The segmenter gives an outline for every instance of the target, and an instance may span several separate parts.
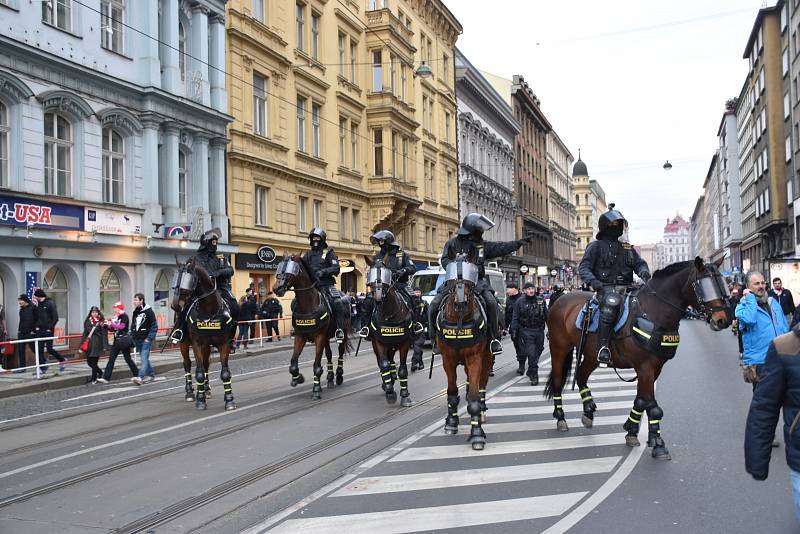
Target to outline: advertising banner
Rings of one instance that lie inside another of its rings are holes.
[[[84,210],[83,206],[78,206],[48,202],[35,199],[30,199],[4,195],[0,195],[0,225],[25,226],[30,224],[38,228],[77,230],[84,230]]]
[[[102,209],[92,208],[86,208],[85,220],[84,222],[86,231],[104,234],[121,235],[125,236],[132,235],[141,235],[142,218],[140,214]]]

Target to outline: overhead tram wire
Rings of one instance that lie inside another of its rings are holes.
[[[120,20],[108,16],[107,19],[144,36],[168,48],[176,51],[180,54],[179,49]],[[232,78],[251,88],[255,88],[253,83],[225,71],[225,70],[215,66],[188,53],[182,54],[187,58],[193,59],[199,63],[207,66]],[[280,101],[290,105],[296,109],[300,109],[295,102],[292,101],[263,89],[264,93]],[[72,0],[74,3],[84,7],[89,10],[104,15],[100,10],[86,4],[79,0]],[[328,123],[339,129],[339,123],[321,116],[320,115],[320,121]],[[357,132],[356,137],[363,139],[375,147],[374,141],[368,137]],[[424,163],[407,155],[408,161],[418,164]],[[291,65],[294,67],[304,66],[306,65]]]

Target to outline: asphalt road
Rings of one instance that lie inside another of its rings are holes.
[[[311,365],[302,364],[307,383],[290,388],[286,352],[234,361],[233,387],[239,410],[225,413],[218,379],[207,411],[201,413],[183,399],[182,371],[168,374],[163,380],[136,390],[125,384],[71,388],[60,393],[0,400],[0,430],[4,452],[0,461],[0,532],[258,532],[272,530],[279,532],[405,532],[409,531],[526,532],[797,532],[782,447],[774,456],[769,481],[756,483],[743,470],[742,440],[750,389],[741,379],[737,364],[735,339],[728,333],[712,334],[704,323],[688,322],[681,326],[682,342],[675,360],[666,365],[656,394],[665,413],[662,429],[674,459],[670,462],[653,461],[646,448],[627,449],[620,430],[636,391],[609,372],[600,372],[591,383],[599,407],[595,428],[585,429],[574,419],[580,416],[577,392],[564,396],[572,430],[559,434],[550,416],[553,404],[541,398],[541,390],[517,379],[512,348],[499,358],[497,375],[490,384],[488,444],[484,453],[472,453],[465,441],[466,429],[456,436],[444,436],[440,427],[445,413],[444,376],[440,368],[411,377],[412,408],[387,404],[380,389],[374,356],[365,352],[346,361],[345,384],[323,392],[323,401],[311,401]]]

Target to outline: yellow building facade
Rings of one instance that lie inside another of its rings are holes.
[[[455,43],[462,27],[439,0],[262,0],[230,0],[227,5],[227,62],[230,114],[234,117],[229,136],[227,171],[231,239],[240,249],[235,261],[234,293],[240,296],[251,283],[262,297],[272,287],[276,262],[272,255],[303,253],[308,247],[307,233],[314,227],[323,227],[343,266],[338,287],[351,291],[364,291],[364,256],[374,252],[368,238],[376,229],[390,229],[417,264],[437,260],[444,243],[458,225],[456,114],[453,62]],[[415,75],[423,61],[433,73],[427,78]]]

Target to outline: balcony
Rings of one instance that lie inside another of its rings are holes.
[[[370,176],[369,181],[370,206],[373,215],[372,220],[376,221],[378,226],[387,227],[403,224],[405,220],[412,216],[422,202],[418,199],[417,186],[408,182],[404,182],[392,176]]]
[[[382,29],[385,29],[395,36],[405,41],[404,44],[409,48],[413,48],[412,40],[414,32],[409,29],[388,9],[379,9],[381,10],[369,11],[366,12],[366,24],[369,29],[374,31]]]

